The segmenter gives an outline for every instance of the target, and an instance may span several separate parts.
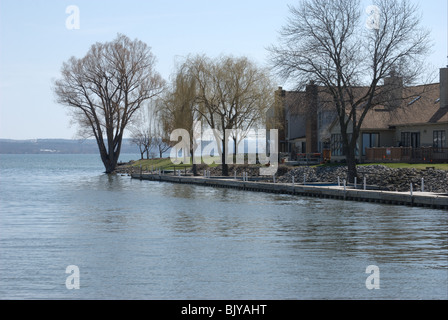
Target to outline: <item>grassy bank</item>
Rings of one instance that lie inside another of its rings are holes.
[[[448,164],[419,164],[399,163],[377,163],[373,164],[363,164],[360,166],[377,165],[381,165],[394,169],[405,168],[414,169],[418,169],[423,170],[427,168],[433,168],[437,170],[443,170],[448,171]]]
[[[165,159],[160,159],[140,160],[133,163],[132,166],[139,168],[141,165],[143,169],[148,170],[152,168],[160,168],[166,170],[172,170],[176,167],[176,170],[182,169],[190,169],[192,166],[192,164],[173,165],[169,158],[163,158]],[[381,165],[389,168],[396,169],[402,168],[417,169],[423,170],[429,167],[433,168],[437,170],[443,170],[448,171],[448,164],[420,164],[398,163],[370,163],[368,164],[360,164],[359,166]],[[342,164],[326,164],[322,165],[314,166],[315,167],[330,167],[339,166]],[[218,165],[211,165],[212,168]]]
[[[182,169],[180,170],[188,169],[192,168],[192,163],[186,164],[184,164],[174,165],[169,158],[164,158],[160,159],[156,159],[142,160],[135,161],[132,165],[132,167],[140,168],[140,166],[145,170],[155,169],[159,168],[165,170],[172,170],[176,169],[177,170]],[[210,165],[210,167],[215,167],[218,165]]]

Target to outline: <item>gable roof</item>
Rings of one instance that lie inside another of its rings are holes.
[[[440,83],[425,86],[413,87],[407,90],[411,90],[419,96],[412,99],[404,100],[402,106],[391,112],[391,118],[389,124],[391,126],[402,126],[428,124],[439,124],[448,123],[448,108],[441,108],[440,103]]]
[[[362,125],[362,130],[389,130],[393,127],[422,125],[429,124],[448,124],[448,108],[440,108],[440,84],[436,83],[428,85],[403,88],[402,95],[404,97],[401,101],[399,106],[391,107],[381,104],[374,107],[367,113]],[[357,117],[360,118],[363,112],[363,108],[357,109]],[[331,127],[338,123],[337,118]],[[348,115],[351,110],[347,110]]]
[[[448,124],[448,108],[440,108],[440,83],[410,87],[404,87],[400,93],[404,98],[394,107],[387,106],[386,103],[380,104],[372,108],[367,114],[363,122],[362,130],[391,130],[392,127],[422,125],[427,124]],[[308,94],[304,91],[286,91],[284,95],[285,99],[285,107],[291,114],[306,115],[307,109],[306,98]],[[328,110],[334,109],[332,102],[332,97],[327,93],[323,87],[318,87],[318,91],[319,107]],[[357,87],[353,89],[354,94],[360,96],[366,93],[368,87]],[[357,111],[358,120],[363,113],[363,109],[361,106]],[[337,117],[329,129],[338,123]],[[347,110],[347,115],[351,111]]]

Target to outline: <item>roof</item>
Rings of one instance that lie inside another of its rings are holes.
[[[386,130],[392,127],[432,124],[441,124],[448,123],[448,108],[440,108],[440,83],[421,86],[417,86],[403,89],[403,99],[400,106],[393,108],[389,108],[383,105],[376,106],[368,113],[362,125],[362,129],[381,129]],[[357,115],[361,116],[362,110],[359,110]]]
[[[427,124],[439,124],[448,123],[448,108],[441,108],[440,103],[440,83],[425,86],[413,87],[407,90],[414,94],[414,98],[407,99],[403,102],[402,106],[391,113],[391,118],[389,124],[391,126],[401,126]]]
[[[409,87],[403,87],[400,93],[402,99],[392,108],[389,103],[382,103],[372,108],[367,114],[363,122],[362,130],[390,130],[391,127],[421,125],[426,124],[448,124],[448,108],[440,108],[440,83]],[[294,108],[294,113],[302,114],[306,114],[306,104],[304,103],[306,96],[306,92],[285,92],[285,105],[287,109]],[[320,107],[326,109],[334,108],[331,96],[325,92],[323,87],[319,87],[319,97]],[[354,94],[358,96],[365,94],[368,89],[367,87],[358,87],[353,89]],[[357,118],[360,118],[364,110],[361,106],[357,111]],[[335,125],[339,120],[335,119]],[[347,110],[348,115],[351,110]]]

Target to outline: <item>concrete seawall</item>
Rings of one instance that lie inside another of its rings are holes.
[[[230,178],[213,178],[176,176],[152,174],[133,174],[130,176],[134,179],[175,183],[201,185],[205,186],[236,189],[249,191],[296,195],[302,196],[324,198],[340,200],[378,203],[409,206],[425,207],[437,209],[448,209],[448,195],[444,195],[425,192],[413,192],[412,197],[410,192],[392,192],[369,190],[363,190],[351,188],[347,188],[335,186],[309,185],[279,183],[259,182],[237,180]]]

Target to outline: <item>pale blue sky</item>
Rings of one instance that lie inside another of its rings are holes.
[[[76,138],[76,128],[70,126],[70,120],[65,108],[55,103],[51,87],[52,79],[58,78],[61,65],[72,56],[82,57],[93,43],[110,41],[119,33],[144,41],[151,47],[158,60],[157,69],[166,80],[171,75],[175,61],[190,54],[203,53],[213,57],[221,54],[244,55],[265,66],[268,54],[265,47],[277,43],[278,32],[289,15],[287,4],[296,4],[298,0],[139,0],[118,1],[112,0],[0,0],[0,138],[17,139],[58,138]],[[422,24],[432,30],[432,37],[436,45],[429,61],[436,69],[447,65],[447,0],[433,0],[421,1],[413,0],[420,4],[423,15]],[[66,20],[69,15],[65,12],[68,5],[76,5],[80,11],[80,30],[70,30],[66,29]]]

